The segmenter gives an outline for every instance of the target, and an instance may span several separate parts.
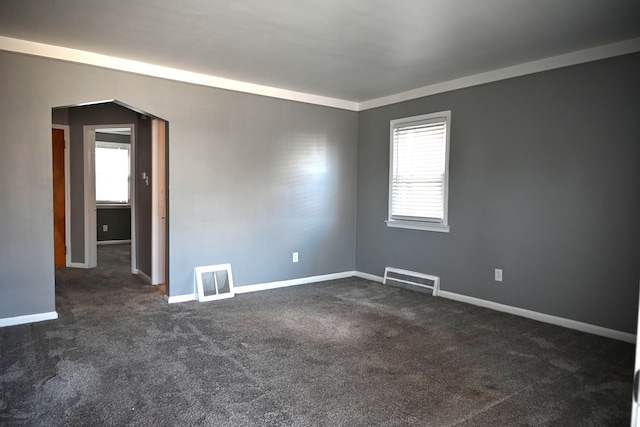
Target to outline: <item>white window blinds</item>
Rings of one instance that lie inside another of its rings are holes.
[[[391,150],[390,205],[389,220],[429,222],[446,225],[448,137],[449,112],[440,113],[391,121]]]

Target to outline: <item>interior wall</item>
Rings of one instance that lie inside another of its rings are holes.
[[[152,216],[151,209],[152,204],[151,177],[151,167],[152,163],[151,152],[152,139],[151,130],[152,119],[145,116],[139,116],[137,120],[136,137],[137,144],[136,149],[137,173],[133,178],[136,183],[136,209],[137,225],[136,229],[137,237],[137,269],[143,272],[147,277],[151,277],[151,252],[151,220]],[[143,173],[149,178],[142,178]]]
[[[324,107],[192,85],[43,58],[0,52],[0,80],[10,82],[0,99],[0,139],[4,153],[0,165],[2,202],[0,209],[2,252],[0,259],[0,318],[54,310],[53,234],[51,190],[51,107],[115,98],[170,121],[169,172],[169,268],[170,296],[193,294],[193,270],[195,266],[230,262],[237,286],[354,270],[356,177],[357,113]],[[82,243],[74,240],[79,245],[72,261],[81,261]],[[299,251],[300,261],[294,264],[291,260],[292,251]],[[72,176],[72,191],[78,191],[78,180]],[[72,226],[83,228],[82,220]]]
[[[130,144],[131,140],[131,136],[130,135],[110,133],[100,132],[95,132],[96,137],[96,141],[108,142],[112,142],[126,144]],[[122,107],[115,104],[116,107],[123,108]],[[68,110],[68,108],[64,108],[61,110]],[[59,110],[57,107],[54,111]],[[79,108],[84,108],[83,106]]]
[[[115,98],[170,120],[169,181],[170,296],[192,294],[194,266],[231,262],[237,286],[354,270],[380,275],[386,265],[441,275],[443,289],[531,310],[634,333],[640,259],[640,169],[638,108],[640,59],[639,53],[497,82],[357,113],[191,85],[47,59],[0,52],[0,80],[8,82],[0,99],[0,201],[0,318],[55,311],[51,185],[51,107]],[[450,216],[451,234],[386,228],[384,221],[387,212],[389,119],[452,109]],[[504,283],[493,282],[493,268],[504,269]],[[300,263],[291,263],[292,251],[300,252]],[[358,240],[356,245],[356,182]]]
[[[83,127],[86,125],[137,124],[138,114],[128,109],[113,103],[103,103],[105,104],[88,105],[68,108],[70,131],[70,213],[71,263],[84,263],[84,148],[84,134]]]
[[[64,125],[68,125],[69,123],[69,119],[68,115],[69,109],[67,108],[55,108],[53,109],[52,110],[52,123],[55,124]]]
[[[236,286],[256,284],[350,271],[355,267],[355,224],[357,116],[354,112],[258,96],[180,84],[172,84],[167,98],[177,103],[172,114],[159,114],[170,121],[169,173],[170,295],[193,293],[193,269],[197,266],[231,263]],[[299,263],[292,263],[293,251],[299,252]]]
[[[356,270],[381,276],[386,265],[440,276],[444,290],[635,334],[640,270],[640,113],[640,54],[633,54],[440,94],[361,112],[359,118],[357,233]],[[389,152],[389,120],[451,109],[449,216],[451,232],[447,234],[387,227]],[[504,282],[494,282],[494,268],[503,269]]]
[[[129,241],[131,238],[131,210],[130,206],[98,206],[96,210],[97,220],[97,241],[116,241],[120,240]],[[106,224],[107,230],[103,230]]]
[[[24,67],[9,59],[10,55],[0,53],[0,80],[2,84],[2,95],[0,99],[0,181],[0,254],[0,318],[55,312],[53,245],[52,158],[51,134],[52,106],[44,104],[40,109],[27,107],[30,101],[28,94],[31,82],[38,84],[30,73],[20,76],[25,71]]]

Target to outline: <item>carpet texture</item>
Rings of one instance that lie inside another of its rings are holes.
[[[99,247],[99,267],[91,270],[61,269],[56,272],[56,308],[61,318],[54,321],[0,328],[0,425],[17,426],[133,425],[149,426],[629,426],[634,349],[633,345],[356,278],[242,295],[221,302],[166,304],[160,289],[147,285],[128,272],[128,247]]]

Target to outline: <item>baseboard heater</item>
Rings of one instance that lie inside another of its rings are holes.
[[[387,284],[387,281],[391,281],[396,283],[400,287],[411,289],[424,292],[426,290],[431,290],[433,296],[437,296],[440,285],[440,278],[436,276],[390,267],[386,267],[384,273],[383,284]]]

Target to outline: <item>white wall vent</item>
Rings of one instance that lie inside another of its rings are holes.
[[[437,297],[440,285],[440,278],[436,276],[390,267],[386,267],[384,273],[383,284],[387,284],[387,281],[392,281],[397,283],[400,287],[422,291],[426,289],[428,290],[432,290],[432,295]]]
[[[221,264],[217,265],[195,267],[195,287],[196,299],[201,302],[229,298],[234,297],[234,289],[232,272],[230,264]]]

